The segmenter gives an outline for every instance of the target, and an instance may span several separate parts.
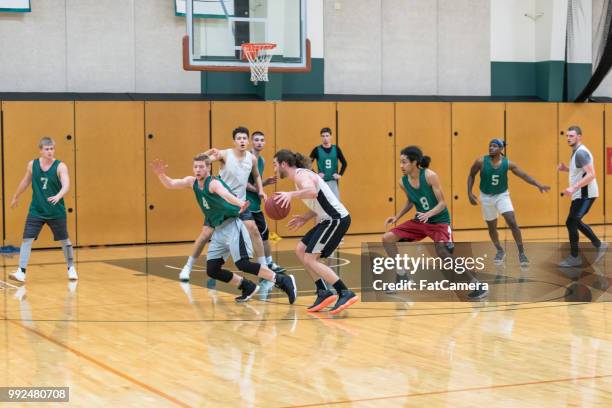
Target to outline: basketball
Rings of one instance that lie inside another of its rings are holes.
[[[291,209],[290,203],[286,208],[282,208],[271,196],[270,198],[266,200],[264,205],[266,214],[273,220],[281,220],[287,217]]]

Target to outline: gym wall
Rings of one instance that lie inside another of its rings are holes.
[[[193,156],[211,146],[223,149],[232,145],[231,130],[239,124],[265,132],[267,145],[265,178],[272,175],[272,154],[275,149],[288,148],[307,155],[320,142],[319,129],[329,126],[350,164],[340,184],[341,198],[353,216],[350,233],[382,233],[384,219],[403,208],[406,198],[397,186],[400,178],[399,151],[407,145],[419,144],[432,159],[431,169],[439,173],[455,229],[480,229],[484,227],[479,207],[471,206],[467,200],[466,183],[469,169],[475,159],[486,154],[489,140],[494,137],[507,139],[507,156],[540,182],[551,186],[550,193],[542,193],[510,174],[510,188],[519,223],[524,226],[564,226],[569,200],[559,194],[567,185],[567,174],[555,171],[558,162],[568,163],[570,155],[564,133],[568,126],[578,123],[584,131],[584,142],[594,154],[601,196],[587,216],[587,222],[594,225],[612,221],[611,200],[604,197],[612,187],[612,166],[607,163],[606,146],[612,146],[611,126],[604,126],[604,117],[609,119],[612,105],[596,104],[514,103],[318,102],[264,102],[50,101],[46,102],[2,101],[3,184],[3,216],[0,220],[4,244],[19,245],[31,191],[23,193],[18,209],[10,209],[9,205],[17,185],[24,175],[27,161],[38,157],[37,142],[42,135],[52,136],[57,142],[57,157],[67,163],[71,172],[71,190],[66,199],[71,237],[77,245],[97,245],[189,241],[199,234],[203,219],[190,191],[170,191],[161,187],[149,164],[156,157],[169,163],[168,174],[176,178],[190,175]],[[286,221],[270,222],[270,228],[283,236],[298,235],[286,229]],[[55,246],[48,233],[35,243],[37,248]],[[281,181],[277,186],[266,188],[267,193],[293,187],[288,181]],[[300,203],[294,202],[294,213],[304,209]],[[478,178],[473,192],[478,192]]]

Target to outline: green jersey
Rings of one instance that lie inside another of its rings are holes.
[[[35,159],[32,163],[32,200],[29,209],[29,216],[42,219],[57,219],[66,218],[66,212],[63,197],[58,203],[54,205],[48,201],[48,198],[57,195],[62,187],[60,179],[57,173],[60,160],[55,160],[51,166],[47,171],[43,171],[40,165],[40,159]]]
[[[261,200],[257,192],[251,192],[247,188],[246,197],[250,204],[248,209],[252,212],[261,212]],[[258,156],[257,165],[259,173],[263,180],[263,174],[265,162],[262,156]],[[253,185],[255,185],[255,182],[252,173],[249,177],[248,182]]]
[[[197,178],[194,182],[193,189],[197,202],[206,218],[208,225],[214,228],[223,223],[226,219],[238,217],[240,209],[239,207],[229,203],[216,193],[211,193],[209,189],[210,182],[214,179],[213,176],[209,176],[204,181],[204,188],[200,190]],[[220,182],[231,192],[231,190],[227,184],[220,178],[215,178]]]
[[[483,166],[480,172],[480,191],[485,194],[494,195],[500,194],[506,192],[508,189],[508,174],[509,162],[506,157],[502,157],[501,165],[497,168],[493,167],[491,158],[488,155],[483,157]]]
[[[419,176],[419,187],[418,189],[411,186],[406,175],[402,176],[402,183],[406,191],[408,199],[414,204],[418,212],[424,213],[435,207],[438,203],[438,201],[431,186],[427,182],[425,175],[426,169],[421,168]],[[434,224],[446,224],[450,225],[450,215],[446,207],[443,211],[428,219],[427,223]]]
[[[334,180],[333,175],[334,174],[338,173],[338,155],[336,145],[332,145],[329,153],[326,152],[324,148],[321,145],[317,147],[317,153],[318,155],[317,160],[318,172],[324,174],[324,181],[330,181]]]

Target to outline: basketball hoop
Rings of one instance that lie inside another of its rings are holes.
[[[266,82],[268,81],[268,70],[272,56],[271,50],[275,48],[277,44],[271,43],[243,43],[241,46],[243,55],[248,60],[251,74],[251,80],[256,86],[259,81]]]

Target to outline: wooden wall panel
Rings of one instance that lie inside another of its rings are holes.
[[[445,199],[452,218],[452,195],[451,182],[452,178],[450,162],[451,158],[451,103],[396,103],[396,119],[395,156],[394,161],[396,176],[395,186],[396,198],[396,214],[403,208],[407,200],[404,192],[399,186],[399,181],[403,175],[399,166],[399,158],[401,150],[406,147],[412,145],[418,146],[423,150],[424,154],[430,156],[432,160],[430,168],[439,175]],[[400,221],[400,222],[414,217],[414,209]]]
[[[76,102],[75,110],[77,143],[76,142],[78,231],[80,245],[99,245],[133,243],[144,243],[146,231],[145,220],[145,175],[144,102]]]
[[[467,196],[467,180],[471,166],[477,158],[488,153],[488,142],[494,137],[504,139],[504,111],[505,107],[503,103],[452,103],[452,193],[453,197],[452,212],[452,223],[454,228],[461,229],[486,228],[480,206],[471,206]],[[473,192],[478,196],[478,189],[479,177],[477,176]]]
[[[28,161],[40,157],[38,145],[40,138],[44,136],[52,137],[56,143],[56,158],[66,163],[69,170],[71,187],[64,199],[67,212],[67,220],[69,235],[74,245],[78,245],[78,238],[76,232],[75,191],[76,193],[75,172],[74,102],[38,102],[4,101],[2,105],[4,128],[4,174],[5,186],[4,190],[6,238],[4,243],[19,247],[22,239],[23,230],[32,196],[31,184],[20,197],[18,207],[14,209],[10,208],[11,199],[25,174]],[[59,247],[58,243],[54,242],[52,233],[48,227],[44,227],[38,239],[34,244],[33,248],[42,248]]]
[[[277,150],[285,148],[308,156],[314,147],[321,143],[320,132],[321,128],[328,127],[332,129],[332,137],[333,143],[337,144],[336,125],[336,102],[281,102],[276,104],[276,142]],[[307,207],[299,200],[294,200],[292,204],[292,211],[286,219],[278,222],[276,227],[279,235],[284,236],[302,236],[306,231],[310,224],[302,227],[299,231],[290,231],[286,225],[293,215],[306,213]],[[289,191],[295,189],[294,184],[288,180],[281,180],[275,188],[279,191]]]
[[[604,184],[604,168],[605,162],[604,151],[604,104],[588,103],[579,104],[561,103],[559,107],[559,161],[569,165],[569,161],[572,151],[567,142],[565,133],[569,126],[576,125],[581,127],[583,135],[582,143],[590,150],[594,157],[596,175],[600,190],[600,198],[596,200],[589,212],[583,220],[588,224],[599,224],[604,222],[604,199],[603,194]],[[559,201],[559,211],[558,215],[559,225],[565,225],[571,202],[571,198],[560,196]],[[559,193],[568,187],[568,172],[559,173]]]
[[[605,156],[606,162],[604,170],[606,174],[605,175],[605,223],[612,223],[612,125],[607,125],[605,132]],[[605,122],[608,124],[612,124],[612,104],[606,104],[605,109]],[[610,150],[610,157],[608,157],[608,150]]]
[[[394,103],[384,103],[340,102],[338,106],[338,136],[339,144],[348,162],[348,168],[340,184],[341,200],[351,214],[352,222],[349,233],[384,233],[384,219],[394,214],[395,210],[396,159],[394,152]]]
[[[220,149],[233,148],[232,130],[239,126],[244,126],[248,128],[251,133],[258,130],[264,133],[266,142],[263,152],[265,163],[263,178],[269,177],[273,175],[273,169],[272,158],[276,150],[275,143],[276,136],[275,127],[275,111],[274,102],[212,102],[211,107],[212,127],[211,146]],[[270,231],[276,231],[276,221],[267,218],[268,227]],[[273,186],[269,186],[264,189],[266,193],[270,198],[275,191]],[[213,167],[213,172],[218,175],[219,167],[216,163]]]
[[[147,242],[169,242],[194,240],[200,232],[204,218],[191,190],[167,190],[159,181],[155,173],[151,170],[150,163],[157,158],[163,159],[168,164],[168,175],[173,178],[181,178],[192,174],[193,157],[198,153],[208,149],[210,144],[209,123],[210,102],[145,102],[146,159],[147,163],[146,173],[147,187]]]
[[[538,103],[508,103],[506,107],[506,136],[507,144],[506,153],[509,159],[541,183],[552,187],[550,192],[541,194],[537,188],[528,184],[509,172],[509,188],[518,224],[522,226],[557,226],[557,210],[559,194],[557,179],[558,150],[557,145],[559,141],[557,129],[557,105],[552,103],[548,104]]]

